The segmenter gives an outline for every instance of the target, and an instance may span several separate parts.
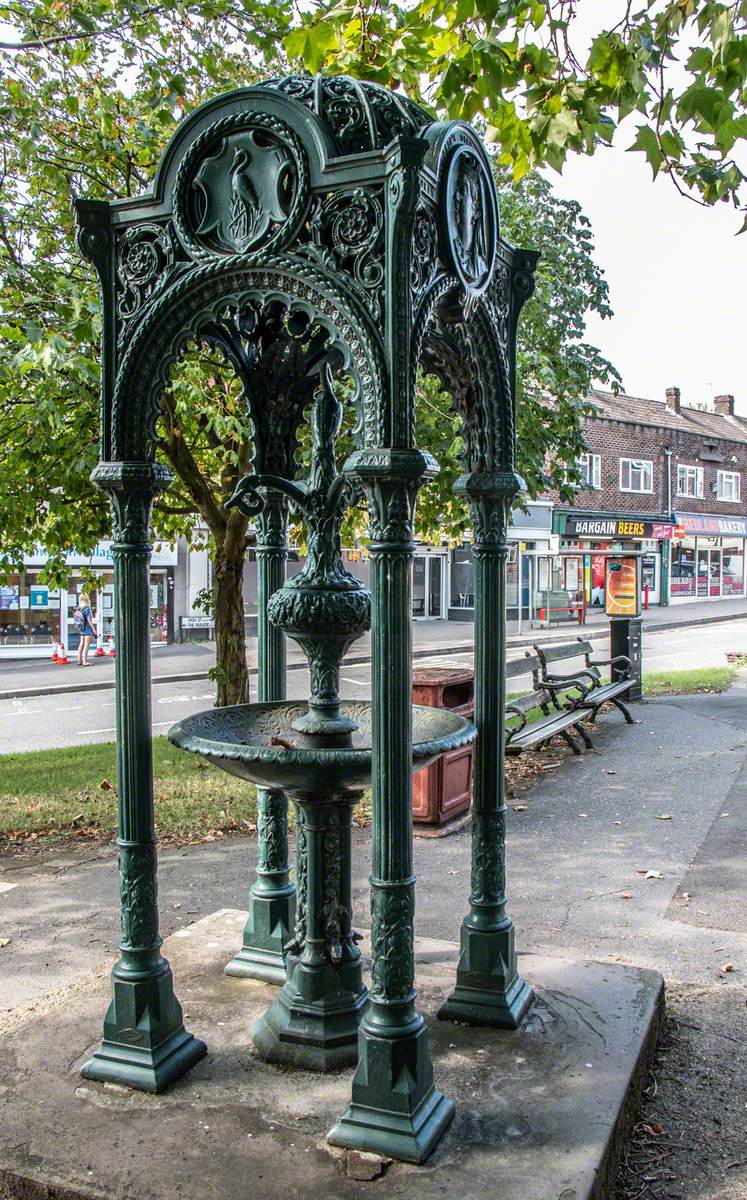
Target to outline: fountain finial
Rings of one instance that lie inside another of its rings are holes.
[[[349,648],[370,626],[371,598],[360,582],[344,568],[341,550],[341,524],[349,499],[348,484],[336,468],[334,449],[342,418],[342,407],[335,395],[329,366],[325,366],[311,416],[312,442],[310,474],[305,482],[290,481],[274,475],[247,475],[239,483],[227,506],[235,506],[250,516],[261,510],[264,502],[259,489],[279,491],[289,497],[303,515],[307,533],[307,558],[302,571],[271,596],[267,609],[270,620],[301,646],[309,663],[311,683],[307,712],[292,723],[298,732],[316,738],[342,738],[347,741],[357,724],[340,713],[339,678],[342,658]]]

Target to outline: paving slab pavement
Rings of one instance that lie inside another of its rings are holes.
[[[456,1102],[456,1118],[425,1166],[390,1163],[380,1184],[350,1178],[347,1154],[329,1149],[324,1138],[349,1101],[351,1070],[325,1076],[277,1068],[261,1061],[249,1040],[249,1028],[278,992],[266,984],[226,978],[222,970],[245,920],[245,913],[223,909],[168,939],[164,950],[173,966],[188,1027],[208,1042],[208,1057],[161,1097],[80,1079],[79,1068],[96,1045],[109,990],[107,971],[99,966],[47,1001],[17,1015],[2,1037],[0,1067],[0,1190],[5,1197],[27,1200],[241,1200],[256,1192],[269,1200],[362,1200],[377,1189],[413,1200],[449,1195],[469,1200],[606,1200],[662,1019],[662,981],[658,974],[627,967],[528,955],[521,964],[539,995],[521,1031],[507,1033],[436,1021],[433,1013],[454,979],[457,945],[421,939],[415,949],[421,1008],[428,1018],[437,1085]]]

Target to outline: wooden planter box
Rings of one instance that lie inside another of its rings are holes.
[[[437,762],[413,775],[412,809],[415,826],[424,831],[435,832],[451,826],[465,816],[470,807],[473,757],[473,746],[469,745],[441,756]],[[413,673],[413,702],[420,705],[450,709],[471,720],[473,713],[474,676],[472,669],[456,668],[424,668]]]

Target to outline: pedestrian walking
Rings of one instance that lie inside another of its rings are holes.
[[[91,639],[96,636],[96,630],[92,614],[90,596],[83,591],[80,595],[79,605],[73,617],[74,623],[79,630],[78,659],[78,665],[88,666],[88,656]]]

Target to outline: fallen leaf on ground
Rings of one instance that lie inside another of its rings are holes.
[[[518,812],[522,812],[527,811],[527,805],[515,805],[511,807],[513,807],[513,811]]]
[[[113,790],[113,786],[107,779],[103,779],[99,785],[100,790],[108,791]]]
[[[650,870],[646,870],[644,876],[645,879],[662,879],[662,873],[658,871]]]
[[[660,1136],[664,1134],[664,1129],[662,1125],[655,1122],[642,1124],[641,1127],[642,1131],[646,1132],[654,1136]]]
[[[733,963],[728,962],[722,966],[721,970],[725,973],[731,973],[734,969]]]
[[[672,820],[673,818],[671,814],[666,813],[662,814],[656,815],[656,819],[663,820]]]
[[[613,769],[607,769],[606,773],[609,775],[616,775],[617,771]]]
[[[11,938],[0,938],[0,948],[4,948],[11,943]]]
[[[621,893],[621,899],[625,900],[629,900],[633,898],[633,894],[628,892],[624,892],[626,893]]]
[[[613,825],[617,826],[621,826],[622,824],[622,822],[618,820],[614,821],[613,820]]]

